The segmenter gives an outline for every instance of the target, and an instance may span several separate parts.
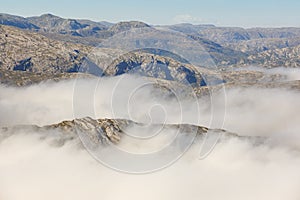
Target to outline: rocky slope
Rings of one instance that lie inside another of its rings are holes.
[[[0,83],[7,86],[27,86],[35,84],[38,84],[42,82],[51,81],[58,82],[60,81],[73,79],[80,78],[94,78],[94,76],[89,74],[77,73],[57,73],[53,74],[43,73],[36,73],[20,71],[12,71],[8,70],[0,69]]]
[[[28,71],[38,73],[56,73],[67,72],[80,64],[91,48],[87,46],[53,40],[36,33],[30,32],[7,26],[0,26],[0,68],[9,70]]]
[[[267,68],[280,67],[300,67],[300,45],[293,47],[288,47],[280,49],[276,49],[264,51],[250,56],[245,60],[241,61],[239,64],[244,66],[251,65],[255,65],[262,66]]]
[[[243,41],[266,38],[264,39],[277,38],[291,38],[300,37],[300,28],[253,28],[247,29],[236,27],[213,27],[209,28],[203,29],[198,32],[199,36],[201,36],[208,39],[221,44],[232,43]]]
[[[201,86],[206,85],[204,78],[205,75],[208,76],[212,73],[204,68],[199,68],[187,63],[182,63],[174,59],[167,57],[156,55],[151,54],[143,52],[134,52],[132,53],[124,54],[116,59],[106,68],[105,73],[107,75],[114,76],[121,75],[127,73],[136,74],[144,76],[182,83],[197,86]]]
[[[300,45],[300,37],[296,37],[294,38],[264,38],[256,39],[241,41],[234,43],[227,43],[226,46],[228,48],[243,52],[249,54],[254,54],[265,51],[279,49],[291,47],[294,47]]]
[[[139,51],[122,55],[118,50],[102,48],[94,50],[88,57],[88,52],[92,51],[92,47],[72,43],[68,43],[50,39],[39,34],[7,26],[0,26],[0,46],[1,50],[0,57],[0,67],[2,76],[1,78],[3,83],[9,83],[13,82],[19,85],[26,85],[27,83],[40,81],[42,79],[36,77],[54,77],[55,74],[81,72],[88,73],[101,76],[105,75],[114,76],[131,72],[150,77],[163,79],[197,85],[204,85],[203,79],[201,73],[205,72],[208,76],[210,71],[203,68],[197,68],[170,54],[158,55],[150,51]],[[36,73],[32,75],[27,73],[23,75],[25,81],[17,80],[11,77],[11,81],[7,81],[8,77],[14,76],[21,77],[20,73],[6,73],[2,70],[15,71],[23,71]],[[105,63],[105,59],[121,54],[113,60],[108,59],[108,63]],[[71,77],[73,76],[63,74],[59,77]],[[33,81],[28,81],[28,77],[32,77]],[[94,56],[92,54],[99,54]]]
[[[186,24],[180,24],[166,27],[170,29],[179,31],[187,34],[191,34],[195,37],[207,39],[220,45],[223,52],[226,48],[234,50],[237,52],[242,52],[248,55],[246,59],[243,58],[243,54],[234,54],[236,63],[233,65],[255,65],[267,67],[278,67],[282,66],[289,67],[299,67],[299,55],[297,51],[298,47],[300,44],[300,28],[253,28],[247,29],[235,27],[217,27],[210,25],[203,26]],[[232,62],[218,63],[224,66],[231,65]],[[233,54],[228,51],[227,55]],[[223,60],[228,60],[225,56]]]

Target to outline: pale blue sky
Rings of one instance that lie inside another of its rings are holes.
[[[236,0],[145,0],[77,0],[0,0],[0,12],[25,16],[39,15],[45,13],[50,13],[68,18],[82,18],[91,19],[97,21],[102,21],[104,20],[113,22],[131,20],[140,20],[150,24],[173,24],[183,22],[190,22],[195,24],[206,23],[210,23],[222,26],[236,26],[251,27],[266,26],[270,27],[293,26],[300,27],[300,0],[287,0],[283,1],[273,0],[247,0],[249,1]]]

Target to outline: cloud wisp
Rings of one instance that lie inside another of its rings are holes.
[[[173,19],[174,22],[177,23],[190,23],[195,24],[204,23],[204,20],[201,18],[193,16],[189,14],[179,14],[181,15],[176,15]]]

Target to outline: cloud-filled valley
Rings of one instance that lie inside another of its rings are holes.
[[[229,199],[299,199],[300,174],[299,169],[300,165],[299,120],[299,92],[285,89],[266,89],[252,87],[226,89],[226,106],[224,119],[224,126],[215,128],[221,128],[245,137],[231,137],[223,136],[210,154],[203,160],[199,160],[199,151],[203,138],[198,138],[184,156],[172,165],[155,173],[136,175],[117,172],[102,165],[92,158],[86,150],[78,147],[77,140],[68,142],[61,146],[50,145],[55,133],[51,130],[41,133],[34,130],[24,130],[16,128],[11,136],[0,141],[0,199],[14,200],[19,199],[85,199],[119,199],[125,196],[132,199],[184,199],[220,199],[225,196]],[[89,80],[87,79],[56,82],[46,82],[22,88],[1,86],[0,103],[0,121],[2,127],[9,127],[22,124],[27,125],[35,124],[41,126],[58,123],[64,120],[89,116],[95,118],[120,118],[131,119],[135,121],[173,124],[180,123],[188,123],[211,127],[211,107],[223,106],[222,94],[216,94],[214,98],[221,97],[212,103],[205,99],[182,99],[179,103],[175,96],[164,96],[154,87],[150,85],[144,79],[128,75],[118,77]],[[128,143],[123,147],[135,151],[139,151],[146,147],[153,150],[159,142],[164,143],[167,138],[158,136],[155,143],[141,143],[145,146],[134,143]],[[81,97],[83,102],[90,103],[92,98],[94,104],[91,109],[76,105],[74,98],[74,87],[78,87],[86,91]],[[40,136],[46,133],[46,139]],[[222,116],[224,113],[213,112]],[[144,84],[146,87],[136,87]]]

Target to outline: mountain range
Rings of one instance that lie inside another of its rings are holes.
[[[87,72],[92,75],[103,76],[114,76],[132,72],[167,81],[184,82],[198,86],[207,86],[203,77],[213,77],[213,83],[223,83],[209,71],[212,66],[219,70],[227,73],[224,81],[231,82],[232,78],[228,74],[232,74],[239,80],[246,76],[241,72],[225,72],[236,68],[254,66],[270,68],[281,67],[300,67],[300,28],[252,28],[248,29],[235,27],[217,27],[213,25],[202,25],[182,24],[163,26],[156,26],[137,21],[113,23],[78,19],[66,19],[50,14],[26,18],[7,14],[0,14],[0,74],[4,83],[9,82],[7,74],[13,74],[4,71],[28,71],[27,75],[31,73],[52,77],[58,74],[65,74],[77,72]],[[138,42],[132,43],[125,31],[143,30],[143,34]],[[189,60],[166,50],[170,45],[176,53],[177,49],[188,51]],[[133,52],[122,52],[120,44],[125,48],[138,49],[145,46],[159,46],[159,49],[144,48]],[[201,57],[197,70],[190,61],[197,57]],[[104,42],[111,39],[113,42],[107,48],[97,48]],[[261,73],[252,73],[250,82],[255,78],[259,79]],[[105,61],[107,57],[114,57],[114,60]],[[180,34],[188,39],[181,41]],[[205,50],[196,49],[195,45],[200,46]],[[27,84],[18,82],[19,85]]]

